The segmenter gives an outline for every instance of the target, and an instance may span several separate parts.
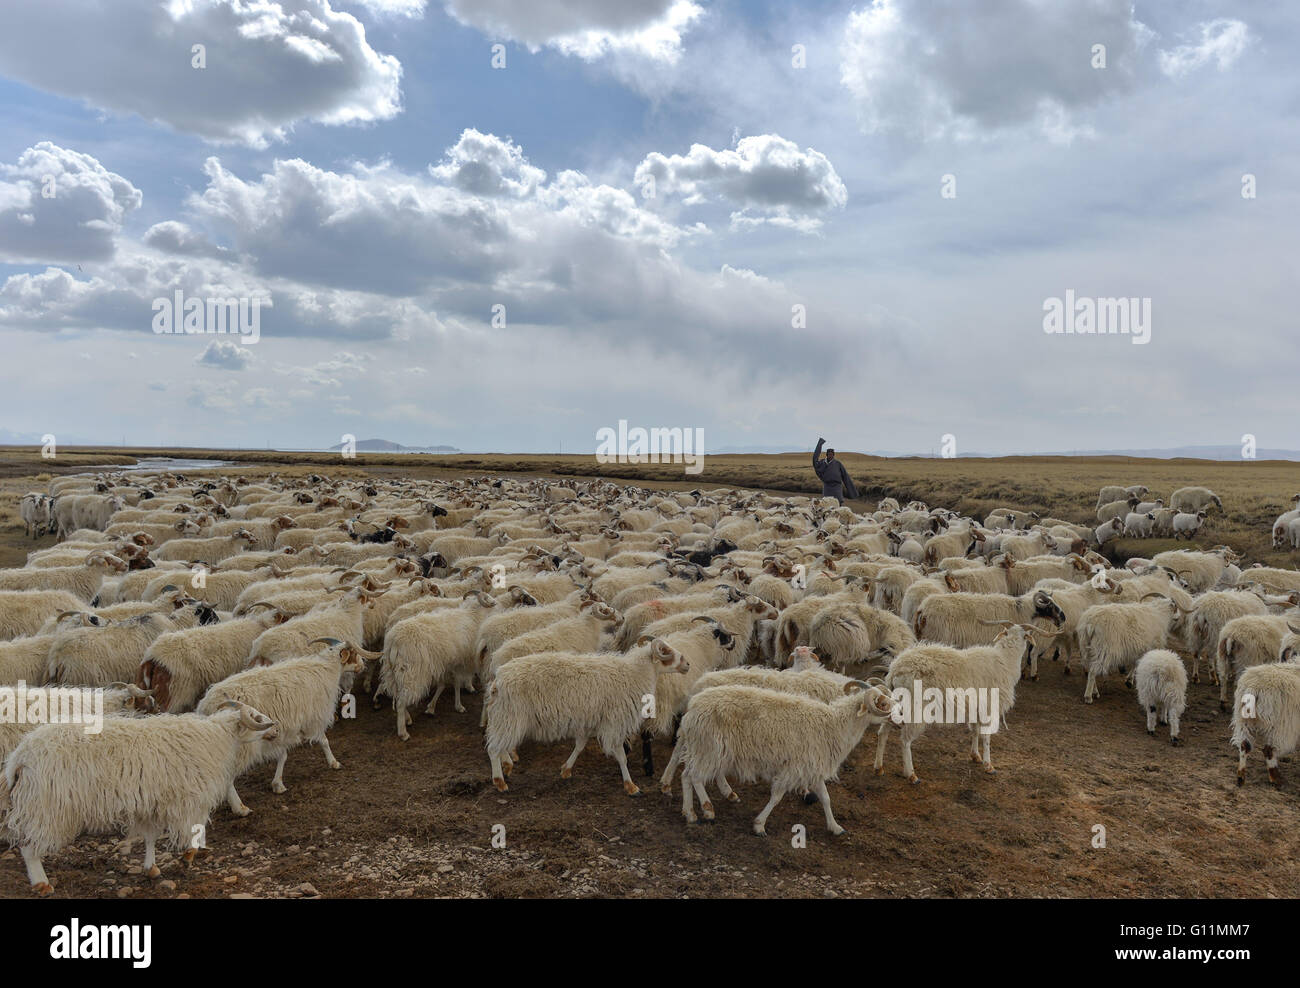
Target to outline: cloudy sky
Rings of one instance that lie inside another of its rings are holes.
[[[1096,0],[772,0],[43,0],[6,12],[0,63],[0,441],[43,435],[128,444],[325,447],[345,434],[475,450],[591,452],[606,425],[703,428],[706,446],[809,446],[822,434],[842,449],[930,451],[952,433],[959,453],[1231,443],[1252,432],[1261,447],[1300,447],[1295,298],[1300,128],[1300,13],[1291,4]],[[1045,333],[1044,304],[1070,290],[1078,297],[1151,299],[1150,337]],[[179,290],[185,298],[266,299],[255,345],[229,335],[154,333],[156,311]]]

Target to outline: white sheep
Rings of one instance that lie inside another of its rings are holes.
[[[1080,619],[1076,633],[1083,662],[1088,672],[1083,702],[1090,704],[1100,693],[1097,683],[1098,678],[1116,670],[1129,673],[1143,654],[1154,649],[1165,649],[1171,632],[1182,615],[1189,612],[1175,600],[1157,593],[1145,594],[1140,602],[1099,604],[1086,609]]]
[[[689,667],[684,657],[661,639],[651,639],[625,655],[552,653],[521,658],[502,667],[487,694],[488,707],[486,741],[494,785],[501,792],[507,791],[502,763],[514,767],[511,755],[526,738],[550,743],[572,738],[575,748],[560,770],[562,778],[570,777],[574,763],[590,737],[596,737],[606,754],[618,761],[626,793],[635,796],[641,792],[630,777],[623,746],[626,739],[640,732],[640,724],[650,712],[659,675],[686,673]]]
[[[1172,531],[1176,539],[1193,539],[1206,519],[1206,512],[1202,510],[1194,513],[1188,513],[1180,512],[1175,514],[1172,520]]]
[[[714,820],[715,813],[705,785],[715,780],[729,799],[731,792],[725,776],[732,773],[738,782],[767,781],[770,785],[770,798],[753,822],[753,832],[764,836],[766,819],[788,790],[801,788],[815,793],[822,804],[828,831],[836,836],[846,832],[834,819],[825,781],[836,778],[841,765],[860,740],[866,728],[889,718],[895,707],[886,691],[859,681],[851,681],[845,685],[846,694],[828,703],[809,697],[742,685],[719,686],[699,692],[691,701],[682,720],[677,744],[681,748],[683,815],[689,824],[697,822],[692,795],[698,795],[705,820]]]
[[[923,734],[930,721],[969,728],[972,736],[971,759],[983,763],[986,773],[995,773],[990,752],[991,737],[1015,702],[1015,687],[1020,678],[1022,663],[1035,645],[1035,636],[1050,636],[1056,633],[1012,621],[991,621],[1000,629],[993,643],[961,649],[923,643],[907,650],[892,661],[882,682],[901,712],[893,722],[899,727],[904,773],[912,784],[919,782],[912,761],[911,743]],[[890,724],[885,722],[880,729],[874,765],[877,774],[882,774]],[[940,711],[931,706],[936,695],[942,698]],[[983,739],[983,756],[979,751],[981,735]]]
[[[1245,781],[1248,755],[1256,746],[1260,747],[1265,759],[1270,782],[1276,784],[1280,781],[1277,773],[1278,759],[1293,752],[1300,741],[1300,664],[1288,662],[1255,666],[1245,670],[1237,681],[1232,718],[1232,743],[1239,751],[1237,785],[1242,786]]]
[[[1220,497],[1206,487],[1182,487],[1172,493],[1169,500],[1169,506],[1177,511],[1194,514],[1205,510],[1212,504],[1222,511],[1223,505]]]
[[[85,607],[87,601],[66,590],[0,590],[0,640],[8,641],[21,637],[37,634],[50,617],[72,611],[78,611]]]
[[[196,714],[142,718],[109,718],[99,733],[86,734],[81,725],[46,725],[29,732],[5,761],[0,797],[0,814],[7,810],[6,824],[12,842],[18,846],[35,892],[48,896],[53,888],[43,868],[43,857],[61,850],[83,832],[99,833],[123,829],[128,837],[145,839],[144,873],[156,878],[155,844],[165,834],[176,849],[186,847],[184,859],[191,863],[200,844],[196,839],[214,808],[227,796],[240,762],[241,747],[274,738],[276,724],[257,710],[240,704],[228,704],[208,716]]]
[[[1134,675],[1138,704],[1147,714],[1147,734],[1154,736],[1158,720],[1169,725],[1171,743],[1178,746],[1181,742],[1179,732],[1180,719],[1186,708],[1187,673],[1182,660],[1175,652],[1156,648],[1144,654],[1137,664]]]
[[[331,638],[321,638],[308,645],[323,644],[328,647],[319,653],[287,660],[271,666],[245,670],[210,687],[196,708],[199,714],[213,714],[232,701],[262,710],[277,723],[275,738],[242,748],[235,778],[254,766],[274,758],[277,762],[270,789],[278,795],[286,792],[283,774],[289,751],[306,742],[320,745],[330,769],[341,768],[330,747],[326,732],[333,725],[337,712],[343,674],[361,672],[365,659],[378,657],[347,642]],[[250,812],[238,795],[232,778],[227,793],[229,809],[237,816],[245,816]]]

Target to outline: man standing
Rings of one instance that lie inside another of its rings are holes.
[[[824,460],[822,457],[822,448],[825,442],[824,438],[819,438],[813,454],[813,468],[823,483],[822,497],[834,497],[843,505],[846,491],[849,499],[856,499],[858,494],[841,461],[836,460],[834,448],[826,448]]]

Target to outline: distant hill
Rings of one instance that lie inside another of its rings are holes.
[[[412,447],[384,439],[372,438],[373,439],[358,440],[355,444],[356,451],[361,452],[432,453],[456,453],[461,452],[457,447],[446,445],[439,445],[423,447]],[[341,451],[344,447],[343,442],[328,447],[328,451]]]

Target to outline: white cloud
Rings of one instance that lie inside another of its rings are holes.
[[[237,371],[246,369],[254,360],[249,346],[224,340],[213,340],[194,362],[203,366],[226,370]]]
[[[14,165],[0,164],[0,260],[12,263],[39,263],[53,261],[104,260],[114,255],[116,238],[128,214],[142,205],[143,194],[125,178],[104,168],[94,157],[44,141],[24,151]]]
[[[681,55],[681,36],[703,13],[702,7],[688,0],[472,0],[446,0],[446,11],[460,22],[476,28],[495,39],[517,41],[535,51],[546,45],[590,61],[609,54],[626,53],[672,63]]]
[[[849,15],[841,47],[840,79],[853,97],[866,132],[893,131],[924,139],[943,137],[969,138],[1003,127],[1033,125],[1057,140],[1068,140],[1078,132],[1067,121],[1072,114],[1132,88],[1136,74],[1136,55],[1152,35],[1134,16],[1130,0],[1009,0],[989,6],[960,0],[873,0]],[[1092,67],[1092,47],[1098,43],[1106,47],[1106,68]]]
[[[777,135],[767,134],[741,138],[734,149],[714,150],[702,144],[694,144],[687,155],[665,156],[657,152],[649,154],[636,169],[635,183],[643,189],[652,178],[656,195],[681,195],[687,204],[718,200],[742,207],[732,215],[733,224],[741,227],[769,223],[805,230],[816,229],[825,213],[845,207],[848,192],[828,158],[811,147],[801,152],[796,144]]]
[[[1199,24],[1200,40],[1198,44],[1182,45],[1170,50],[1161,50],[1159,57],[1161,70],[1172,78],[1179,78],[1214,61],[1221,72],[1231,66],[1244,52],[1250,40],[1250,35],[1246,25],[1237,19],[1219,18]]]
[[[0,73],[39,88],[116,113],[134,113],[216,142],[241,142],[261,147],[271,138],[282,138],[297,120],[310,120],[326,124],[352,124],[388,119],[399,113],[401,67],[396,58],[376,52],[367,42],[364,27],[353,15],[332,9],[328,0],[279,0],[273,3],[232,0],[116,0],[107,4],[82,0],[43,0],[24,6],[21,17],[9,16],[0,37]],[[192,68],[192,44],[206,45],[206,68]]]

